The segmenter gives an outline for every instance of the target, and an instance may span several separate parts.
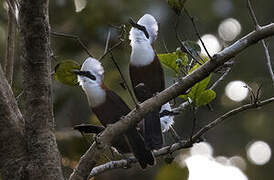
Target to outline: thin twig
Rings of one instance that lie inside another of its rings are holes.
[[[200,34],[196,25],[194,19],[189,13],[187,10],[187,9],[184,8],[184,11],[186,14],[190,19],[193,25],[195,32],[195,33],[200,41],[207,54],[210,59],[211,61],[212,59],[212,58],[207,49],[204,43],[201,38]]]
[[[58,37],[63,37],[73,39],[77,41],[88,55],[90,57],[94,57],[89,51],[87,46],[83,43],[79,36],[75,35],[66,34],[64,33],[56,32],[51,30],[50,33],[52,35]]]
[[[6,0],[7,4],[8,4],[9,10],[7,11],[10,11],[12,15],[15,20],[16,25],[18,25],[18,19],[16,13],[16,7],[18,10],[18,2],[15,0]]]
[[[261,41],[264,48],[267,61],[267,66],[272,79],[272,83],[274,87],[274,75],[272,67],[271,60],[268,48],[264,40]]]
[[[19,101],[20,97],[24,94],[24,90],[22,90],[16,97],[17,103]]]
[[[267,63],[268,70],[272,79],[272,83],[274,87],[274,75],[271,62],[271,59],[268,48],[264,39],[261,40],[261,41],[264,49],[267,62],[266,65]],[[260,26],[257,19],[251,4],[251,1],[249,0],[247,0],[247,4],[250,14],[251,17],[255,27],[255,30],[259,31],[261,27]]]
[[[99,59],[100,62],[103,58],[104,58],[116,48],[118,48],[121,44],[122,46],[123,40],[120,40],[120,41],[106,51],[107,52],[103,54]]]
[[[159,38],[161,39],[163,45],[166,52],[167,53],[169,53],[169,50],[168,50],[166,42],[164,38],[163,37]]]
[[[108,49],[109,43],[109,42],[111,35],[111,29],[109,29],[108,33],[105,47],[104,53],[105,55]]]
[[[211,89],[211,90],[215,89],[218,84],[222,81],[223,81],[226,76],[228,75],[231,70],[231,69],[229,66],[226,71],[225,70],[225,74],[224,72],[223,75],[216,81],[215,82],[209,89]]]
[[[274,102],[274,97],[268,99],[261,102],[259,102],[255,104],[247,104],[232,110],[224,114],[199,130],[192,138],[192,141],[191,139],[187,140],[183,140],[177,143],[172,144],[171,146],[167,146],[159,150],[154,152],[154,156],[156,157],[166,155],[173,152],[184,148],[188,148],[192,146],[195,142],[199,141],[200,138],[211,129],[224,122],[226,119],[239,113],[250,109],[255,109],[257,108],[268,104]],[[89,178],[93,177],[107,171],[114,169],[120,169],[124,167],[128,167],[131,164],[136,163],[138,162],[136,158],[130,156],[129,160],[124,159],[117,161],[112,161],[96,167],[92,169],[90,173]]]
[[[257,29],[259,25],[258,21],[256,17],[253,9],[251,4],[250,0],[247,0],[247,4],[250,15],[254,24],[255,29]]]
[[[125,86],[126,86],[127,91],[128,91],[135,106],[139,106],[138,105],[135,99],[133,94],[128,85],[125,78],[124,77],[121,70],[118,65],[111,51],[110,54],[112,60],[120,74],[121,77],[123,81]]]
[[[180,113],[181,112],[188,107],[191,103],[192,102],[186,101],[181,104],[176,108],[172,109],[173,113],[174,112]]]
[[[179,142],[181,138],[173,127],[174,126],[170,125],[169,130],[169,131],[172,135],[172,137],[177,141],[175,142]]]
[[[14,65],[15,55],[16,37],[17,24],[16,19],[15,12],[13,8],[15,7],[15,3],[12,1],[6,1],[9,3],[8,20],[8,33],[6,51],[6,55],[5,60],[3,64],[4,71],[6,75],[8,81],[11,86],[12,86],[13,74]]]
[[[114,45],[110,48],[106,47],[108,48],[105,48],[105,51],[104,54],[99,58],[99,62],[100,61],[104,58],[115,49],[122,45],[123,41],[124,43],[124,39],[123,37],[126,32],[125,27],[126,29],[125,25],[120,25],[122,26],[117,27],[113,25],[110,27],[114,27],[115,29],[119,29],[121,32],[119,36],[119,42]],[[109,35],[110,37],[110,33],[109,31]]]
[[[249,109],[255,109],[257,108],[273,102],[274,102],[274,97],[267,99],[263,101],[255,103],[247,104],[232,110],[226,113],[210,123],[198,131],[193,137],[195,139],[199,138],[202,135],[214,127],[220,124],[226,119],[232,116]]]
[[[184,41],[183,43],[183,39],[182,41],[178,32],[179,22],[179,20],[180,16],[178,15],[177,14],[175,24],[174,26],[175,36],[177,40],[180,44],[183,51],[187,53],[192,59],[200,65],[201,65],[201,62],[198,61],[189,50],[187,46],[186,48]],[[203,62],[203,60],[197,52],[195,52],[202,62]]]

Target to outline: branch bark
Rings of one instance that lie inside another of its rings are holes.
[[[25,144],[24,129],[24,121],[21,112],[20,112],[10,86],[7,81],[3,72],[1,66],[0,67],[0,117],[0,144],[1,142],[0,149],[0,163],[1,175],[4,180],[14,179],[15,180],[24,178],[24,170],[25,160],[24,158],[26,154]]]
[[[155,109],[181,94],[185,93],[186,91],[198,82],[205,78],[218,67],[222,66],[224,63],[237,55],[248,47],[256,43],[262,39],[269,37],[274,35],[274,24],[272,23],[263,27],[259,31],[254,31],[250,33],[222,51],[214,55],[211,60],[207,62],[194,71],[192,73],[170,87],[153,97],[140,104],[140,108],[132,110],[130,113],[119,121],[112,125],[107,127],[105,131],[99,136],[97,142],[101,144],[110,144],[112,138],[124,132],[131,126],[142,120],[143,117],[149,112]],[[96,163],[88,163],[92,161],[97,162],[99,158],[91,155],[95,150],[96,147],[100,155],[104,150],[105,147],[99,148],[95,144],[82,157],[74,171],[70,176],[70,180],[86,180],[90,172],[94,167]],[[88,158],[92,157],[92,159]]]
[[[28,163],[27,167],[28,177],[25,179],[34,180],[40,179],[51,180],[63,180],[59,154],[54,133],[54,122],[52,104],[51,75],[51,69],[49,45],[50,45],[49,34],[48,0],[24,0],[20,2],[20,19],[20,32],[22,45],[23,59],[23,75],[24,99],[26,110],[24,113],[25,117],[25,129],[28,155]]]

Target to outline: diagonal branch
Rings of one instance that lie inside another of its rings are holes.
[[[205,78],[217,68],[221,66],[227,61],[236,56],[248,47],[256,43],[262,39],[269,37],[274,35],[274,24],[272,23],[263,27],[259,31],[254,31],[250,33],[222,51],[214,55],[212,61],[208,61],[190,74],[170,87],[161,92],[153,97],[140,104],[140,108],[132,110],[129,114],[116,123],[109,126],[106,129],[98,138],[97,142],[100,144],[110,144],[111,140],[118,135],[126,131],[130,127],[142,120],[143,117],[149,112],[150,112],[171,100],[179,95],[184,93],[190,88],[198,82]],[[89,149],[81,159],[78,165],[74,170],[70,177],[70,180],[79,180],[81,179],[86,180],[89,175],[90,171],[95,167],[95,163],[89,163],[92,162],[97,162],[99,158],[91,155],[91,153],[97,152],[94,147]],[[98,150],[101,154],[104,151],[105,145],[102,149]],[[91,159],[88,157],[94,157]]]
[[[251,109],[255,109],[274,102],[274,97],[271,98],[258,103],[252,104],[247,104],[232,110],[224,114],[210,123],[205,126],[201,129],[193,136],[192,140],[188,140],[186,141],[184,140],[166,147],[162,148],[154,153],[154,156],[157,157],[169,154],[173,152],[184,148],[188,148],[190,147],[197,141],[206,133],[211,129],[222,123],[227,119],[241,112]],[[112,161],[96,167],[92,169],[90,173],[89,178],[93,177],[107,171],[114,169],[120,169],[126,167],[130,167],[131,164],[136,163],[138,162],[136,158],[132,157],[128,158],[130,159],[124,159],[116,161]]]
[[[72,35],[58,32],[56,32],[52,30],[50,31],[50,35],[58,37],[61,37],[68,38],[76,40],[88,55],[90,57],[94,57],[89,51],[87,46],[83,43],[80,37],[76,35]]]
[[[274,97],[270,98],[260,102],[256,102],[251,104],[247,104],[232,110],[226,113],[218,118],[212,122],[205,126],[196,133],[193,137],[194,141],[195,140],[200,137],[205,133],[216,126],[220,124],[225,120],[230,117],[246,110],[251,109],[255,109],[257,108],[268,104],[274,102]]]

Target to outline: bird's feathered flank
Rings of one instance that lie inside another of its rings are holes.
[[[148,40],[150,43],[151,44],[157,39],[158,31],[158,26],[157,22],[153,16],[149,14],[146,14],[142,17],[141,17],[137,23],[137,24],[141,25],[145,27],[149,35],[149,39],[147,39],[143,31],[136,29],[138,28],[131,28],[129,38],[132,42],[137,41],[144,41]]]
[[[168,131],[170,127],[174,124],[174,116],[168,116],[170,115],[162,117],[160,119],[162,132],[164,132]],[[167,104],[162,105],[160,113],[164,111],[165,110],[171,111],[171,108],[170,103],[165,103]]]

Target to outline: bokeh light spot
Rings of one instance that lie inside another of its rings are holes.
[[[270,160],[271,156],[271,149],[269,145],[265,142],[261,141],[256,141],[247,146],[247,155],[250,161],[255,164],[258,165],[263,165],[267,163]]]
[[[238,168],[234,166],[226,165],[219,163],[212,158],[200,155],[194,155],[196,156],[192,156],[187,159],[186,158],[186,163],[189,170],[189,176],[188,180],[199,180],[204,179],[209,180],[207,179],[214,180],[221,180],[219,179],[226,180],[246,180],[248,179],[244,173]]]
[[[218,28],[218,33],[221,38],[226,41],[232,41],[239,35],[241,31],[241,27],[240,22],[233,18],[228,18],[221,22],[221,23]]]
[[[230,158],[229,159],[230,164],[239,168],[242,170],[246,170],[246,162],[244,158],[240,156],[234,156]]]
[[[213,155],[213,149],[211,145],[209,143],[205,142],[200,142],[202,143],[194,144],[193,146],[190,150],[190,154],[193,155],[200,155],[209,156],[209,157]]]
[[[207,50],[211,56],[213,55],[221,50],[221,46],[218,40],[215,35],[209,34],[205,34],[207,35],[203,35],[201,38],[205,45]],[[202,50],[201,49],[201,54],[205,56],[207,56],[207,54],[205,50],[202,45],[201,41],[198,41],[198,43],[200,46]]]
[[[225,92],[226,96],[230,98],[230,99],[234,101],[239,102],[243,100],[247,97],[248,93],[248,88],[246,86],[248,85],[242,81],[236,80],[238,81],[233,81],[227,84],[226,89],[225,87]]]

